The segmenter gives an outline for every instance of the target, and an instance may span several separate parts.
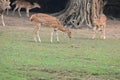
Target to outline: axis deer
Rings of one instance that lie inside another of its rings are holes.
[[[19,16],[21,17],[22,16],[20,10],[22,9],[20,8],[25,8],[26,10],[26,14],[28,18],[29,16],[29,11],[34,8],[40,8],[40,5],[36,3],[31,4],[31,3],[24,0],[15,0],[12,4],[12,5],[16,5],[14,9],[12,14],[14,15],[15,11],[18,9]]]
[[[106,39],[105,32],[106,25],[107,17],[103,14],[99,16],[101,17],[100,18],[94,17],[93,21],[94,25],[94,29],[93,27],[94,33],[92,39],[94,39],[97,33],[97,31],[101,31],[101,38]]]
[[[40,31],[39,31],[42,26],[48,27],[49,28],[53,28],[54,31],[52,33],[51,31],[51,38],[50,42],[52,43],[53,39],[53,35],[55,31],[57,39],[58,43],[59,41],[59,39],[57,31],[59,30],[63,32],[67,33],[68,37],[71,38],[71,30],[69,28],[65,28],[56,17],[51,16],[46,14],[38,13],[37,14],[33,14],[30,18],[30,20],[35,26],[34,31],[35,35],[34,39],[36,43],[37,41],[41,42],[40,36],[39,35]]]
[[[10,2],[7,0],[0,0],[0,13],[2,21],[2,25],[5,26],[5,24],[3,16],[6,9],[10,9]]]

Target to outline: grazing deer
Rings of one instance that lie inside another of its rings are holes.
[[[10,9],[10,2],[7,0],[0,0],[0,13],[2,21],[2,25],[5,26],[5,24],[3,16],[6,9]]]
[[[53,28],[54,31],[52,32],[51,33],[51,40],[50,40],[52,44],[53,35],[55,31],[57,37],[57,40],[59,43],[59,39],[57,31],[59,30],[63,32],[66,32],[69,38],[71,38],[71,30],[69,28],[65,28],[56,17],[51,16],[46,14],[38,13],[39,14],[34,14],[30,17],[30,21],[35,25],[34,31],[35,35],[34,39],[36,43],[37,41],[41,42],[41,40],[39,34],[40,31],[39,31],[42,26],[48,27],[49,28]]]
[[[16,5],[14,9],[12,14],[14,15],[15,11],[18,9],[19,16],[21,17],[22,16],[20,10],[22,9],[20,8],[25,8],[26,10],[26,14],[28,18],[29,16],[29,10],[35,8],[40,8],[40,5],[36,3],[31,4],[31,3],[24,0],[15,0],[12,4],[12,5]]]
[[[94,39],[97,33],[97,31],[101,31],[101,38],[106,39],[105,33],[106,23],[107,19],[105,15],[104,14],[100,15],[100,18],[94,17],[93,21],[94,25],[94,29],[93,27],[94,33],[92,38]]]

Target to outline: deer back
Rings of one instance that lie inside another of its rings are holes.
[[[62,26],[62,25],[56,17],[50,16],[46,14],[38,13],[40,14],[33,14],[30,19],[31,21],[36,23],[40,23],[44,25],[48,25],[50,28],[50,26],[56,28],[54,27],[58,27]]]

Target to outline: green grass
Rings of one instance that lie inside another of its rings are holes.
[[[80,32],[78,33],[73,33],[73,37],[71,41],[65,37],[67,35],[63,35],[60,31],[60,43],[57,43],[54,39],[54,41],[51,45],[50,40],[50,34],[44,31],[41,32],[41,37],[42,43],[34,43],[33,38],[32,29],[28,30],[28,28],[21,28],[23,29],[15,28],[2,28],[4,29],[0,29],[0,80],[31,80],[29,79],[38,80],[61,80],[65,78],[67,80],[95,80],[108,80],[106,79],[113,80],[119,80],[120,78],[120,39],[109,38],[105,40],[97,39],[94,40],[90,39],[90,34],[86,35]]]

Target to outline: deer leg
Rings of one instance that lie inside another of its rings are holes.
[[[41,41],[39,34],[40,28],[40,27],[41,26],[37,25],[34,30],[35,35],[34,39],[36,43],[37,42],[37,38],[40,43]]]
[[[16,6],[13,11],[12,14],[13,16],[16,10],[17,10],[18,6]]]
[[[93,31],[94,31],[92,39],[95,39],[97,32],[97,28],[95,27],[94,26]]]
[[[29,9],[27,9],[26,12],[27,17],[29,17]]]
[[[57,42],[59,42],[59,40],[58,31],[56,30],[53,31],[57,34],[56,35]]]
[[[39,33],[40,33],[40,28],[41,24],[38,24],[38,32],[37,33],[38,41],[41,42],[41,41]]]
[[[53,41],[53,36],[54,32],[51,32],[51,44]]]
[[[35,35],[34,38],[35,42],[39,41],[40,43],[41,41],[39,34],[39,30],[37,29],[33,30],[35,31]]]
[[[1,17],[3,26],[5,26],[3,15],[2,13]]]
[[[34,39],[35,42],[37,42],[37,36],[36,35],[38,34],[35,34]]]
[[[7,16],[9,12],[9,9],[6,9],[7,13],[6,12]]]
[[[19,9],[18,7],[18,11],[20,18],[22,16],[20,10],[21,10],[21,6]]]
[[[103,33],[102,33],[103,35],[103,39],[106,39],[105,32],[106,23],[105,25],[104,23],[103,29]]]
[[[37,30],[35,26],[34,30],[35,36],[34,37],[34,41],[37,42]]]
[[[57,40],[58,43],[59,41],[59,39],[58,32],[56,32]]]
[[[100,38],[103,39],[103,26],[100,26],[101,29],[99,30],[100,32]]]
[[[41,40],[39,34],[39,29],[37,32],[37,37],[39,42],[41,42]]]
[[[101,27],[101,31],[100,29],[101,33],[101,39],[106,39],[105,34],[105,25],[104,25],[102,26]]]

